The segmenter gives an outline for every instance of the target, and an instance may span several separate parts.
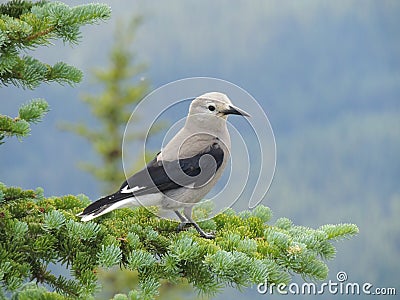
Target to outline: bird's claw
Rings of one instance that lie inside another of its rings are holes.
[[[180,232],[186,229],[186,227],[190,226],[194,226],[199,233],[202,238],[209,239],[214,239],[215,237],[216,236],[212,233],[207,233],[203,231],[199,228],[196,227],[199,227],[195,225],[195,223],[188,221],[184,221],[180,223],[177,228],[177,232]]]
[[[177,229],[177,233],[178,232],[185,230],[185,227],[192,225],[192,223],[187,221],[183,221],[185,222],[181,222],[178,226]]]
[[[200,234],[201,236],[202,237],[206,239],[215,239],[215,235],[212,233],[206,233],[204,232]]]

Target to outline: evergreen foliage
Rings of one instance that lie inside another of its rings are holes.
[[[35,99],[30,102],[24,105],[19,109],[19,114],[17,117],[13,118],[4,115],[0,115],[0,145],[4,137],[13,135],[19,138],[22,138],[30,133],[30,127],[29,123],[36,123],[40,121],[44,114],[46,114],[49,110],[48,104],[45,100],[41,99]]]
[[[316,229],[293,225],[291,221],[285,218],[278,219],[273,225],[268,223],[272,214],[268,207],[260,206],[246,213],[237,214],[230,209],[201,224],[202,228],[216,233],[216,240],[202,239],[192,227],[183,232],[176,232],[177,222],[158,218],[154,213],[156,208],[121,209],[100,218],[95,222],[81,223],[75,215],[91,201],[84,195],[44,198],[42,189],[24,191],[19,188],[0,186],[0,191],[0,241],[0,278],[3,288],[3,295],[8,292],[20,297],[31,291],[39,295],[46,295],[46,299],[89,298],[99,289],[96,273],[99,268],[118,266],[138,272],[140,289],[130,291],[128,295],[119,294],[113,299],[152,299],[158,294],[162,279],[176,284],[186,280],[202,294],[213,295],[226,285],[240,288],[260,283],[268,279],[268,283],[288,283],[293,273],[301,274],[304,278],[322,280],[328,276],[328,269],[324,261],[333,258],[336,250],[332,242],[358,234],[357,226],[350,224],[324,225]],[[49,264],[59,262],[70,269],[73,279],[52,275],[48,268]],[[210,211],[210,205],[199,205],[194,213],[203,215]],[[55,289],[52,294],[43,288],[44,283]]]
[[[91,202],[85,195],[44,198],[43,189],[25,190],[15,187],[8,187],[0,183],[0,300],[10,295],[14,299],[90,299],[100,288],[96,273],[102,268],[120,267],[137,272],[139,276],[139,288],[124,294],[115,295],[114,299],[152,299],[158,294],[162,280],[172,283],[189,282],[201,293],[209,295],[217,293],[223,286],[230,285],[240,288],[266,281],[277,284],[289,282],[293,272],[310,279],[325,279],[329,270],[324,261],[333,258],[336,250],[331,242],[357,234],[358,226],[351,224],[325,225],[315,229],[295,225],[286,218],[279,219],[273,224],[269,224],[272,215],[269,208],[262,206],[238,214],[229,209],[209,220],[201,222],[202,229],[216,232],[216,240],[202,239],[192,227],[183,232],[176,232],[177,222],[158,218],[154,213],[156,208],[147,209],[143,208],[118,210],[100,218],[93,222],[81,223],[75,215]],[[21,52],[50,44],[51,40],[58,39],[71,43],[77,43],[80,37],[79,26],[109,18],[110,9],[104,5],[94,4],[71,7],[59,2],[14,0],[0,6],[0,85],[6,86],[10,84],[20,87],[32,89],[44,82],[57,82],[63,84],[73,84],[80,81],[82,75],[80,71],[61,62],[51,66]],[[38,122],[49,109],[46,101],[37,99],[21,107],[17,117],[0,116],[0,140],[7,136],[23,137],[29,133],[31,123]],[[128,68],[121,72],[122,65],[116,65],[112,72],[99,73],[99,79],[106,83],[118,77],[105,91],[110,92],[121,87],[120,83],[137,74]],[[119,127],[119,111],[114,111],[115,99],[104,96],[103,105],[96,113],[101,119],[110,113]],[[119,100],[120,108],[132,103],[129,98],[140,99],[146,87],[143,82],[131,90],[127,88]],[[59,263],[69,269],[72,278],[53,274],[48,266]],[[198,206],[193,215],[203,218],[209,214],[212,207],[207,203]],[[131,58],[129,53],[115,62],[127,61]],[[89,97],[88,103],[95,103],[95,97]],[[100,143],[99,148],[106,147],[106,143]],[[106,156],[114,153],[105,151]],[[91,134],[101,135],[99,131]]]
[[[134,40],[137,27],[140,22],[140,18],[136,17],[126,26],[120,22],[116,29],[114,43],[109,55],[110,65],[106,68],[93,70],[95,84],[101,85],[103,91],[99,94],[91,95],[87,94],[82,97],[83,101],[89,106],[92,114],[100,125],[95,128],[84,123],[63,125],[64,129],[71,131],[88,140],[101,160],[101,163],[80,163],[80,167],[91,174],[104,184],[103,193],[113,192],[126,178],[121,166],[122,148],[122,143],[125,127],[136,104],[143,99],[149,90],[149,83],[141,76],[146,66],[135,61],[135,54],[131,49]],[[125,136],[125,142],[135,139],[145,139],[145,135]]]
[[[110,18],[110,7],[100,4],[93,4],[70,7],[63,3],[59,2],[40,1],[36,2],[21,0],[13,0],[0,5],[0,86],[14,85],[18,87],[33,89],[37,87],[42,83],[54,82],[72,85],[81,81],[83,75],[80,70],[63,62],[57,62],[52,66],[35,58],[27,53],[41,46],[50,45],[53,40],[59,39],[72,44],[77,44],[81,36],[80,31],[80,25],[91,24]],[[5,137],[14,136],[20,138],[30,134],[30,123],[39,122],[48,110],[48,104],[43,100],[35,100],[21,107],[18,117],[14,118],[0,114],[0,143]]]

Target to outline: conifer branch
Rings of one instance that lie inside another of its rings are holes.
[[[37,32],[29,36],[27,36],[25,40],[29,42],[30,42],[46,35],[47,35],[55,30],[55,27],[53,26],[50,27],[40,32]]]
[[[176,233],[177,222],[158,218],[154,214],[156,208],[121,209],[100,218],[95,222],[81,223],[75,215],[91,201],[84,195],[44,198],[42,189],[25,191],[18,188],[8,187],[0,184],[0,235],[0,283],[15,294],[24,293],[27,288],[32,289],[32,285],[25,286],[24,282],[29,279],[38,282],[36,293],[48,293],[39,286],[46,283],[56,289],[57,294],[69,297],[87,297],[99,289],[96,274],[98,269],[115,266],[138,271],[140,288],[129,293],[130,299],[152,299],[157,295],[161,280],[177,283],[185,279],[201,293],[211,295],[228,285],[240,288],[268,281],[277,284],[290,282],[292,274],[296,273],[313,280],[324,280],[329,272],[324,260],[333,258],[336,250],[332,242],[339,239],[348,238],[358,233],[357,225],[350,224],[324,225],[317,229],[294,225],[286,218],[279,219],[273,224],[269,224],[272,213],[268,207],[260,206],[251,211],[245,211],[238,214],[229,209],[209,220],[200,222],[203,229],[216,231],[216,240],[201,239],[193,228],[183,232]],[[62,276],[56,277],[47,268],[49,263],[58,261],[68,267],[75,278],[68,280]],[[207,202],[195,208],[195,216],[207,216],[212,208]]]
[[[72,7],[60,2],[39,1],[35,2],[23,0],[13,0],[0,5],[0,85],[7,86],[11,84],[23,88],[34,89],[43,83],[54,82],[72,85],[79,83],[82,79],[83,73],[78,69],[63,62],[58,62],[52,66],[24,53],[41,45],[48,45],[54,39],[61,39],[65,42],[78,43],[80,35],[80,26],[87,24],[93,24],[101,20],[105,20],[110,17],[111,9],[105,4],[91,4]],[[15,136],[20,139],[31,132],[30,123],[38,123],[48,110],[48,104],[43,100],[39,103],[35,100],[20,108],[20,116],[13,118],[8,116],[0,115],[0,144],[4,142],[5,137]]]
[[[19,110],[19,114],[17,117],[13,118],[4,115],[0,115],[0,144],[3,143],[2,140],[4,137],[15,136],[19,138],[26,136],[30,133],[31,128],[29,123],[36,123],[40,121],[45,114],[49,111],[49,107],[47,102],[42,99],[35,99],[28,103],[23,105]]]

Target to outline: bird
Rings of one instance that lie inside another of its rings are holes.
[[[181,231],[188,225],[193,225],[201,237],[209,239],[215,238],[214,234],[204,232],[192,217],[192,208],[208,194],[220,178],[230,157],[231,142],[226,120],[229,115],[240,115],[246,117],[251,117],[248,113],[232,104],[227,95],[219,92],[208,92],[192,100],[184,125],[180,130],[153,159],[144,168],[127,179],[115,193],[101,198],[88,206],[78,215],[82,221],[86,222],[117,209],[128,207],[147,206],[157,206],[165,210],[173,210],[181,222],[176,230]]]

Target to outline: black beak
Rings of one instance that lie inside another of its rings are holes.
[[[229,108],[221,111],[221,113],[222,113],[226,115],[231,114],[240,115],[248,117],[251,117],[248,113],[243,110],[239,109],[239,108],[232,105],[229,105]]]

